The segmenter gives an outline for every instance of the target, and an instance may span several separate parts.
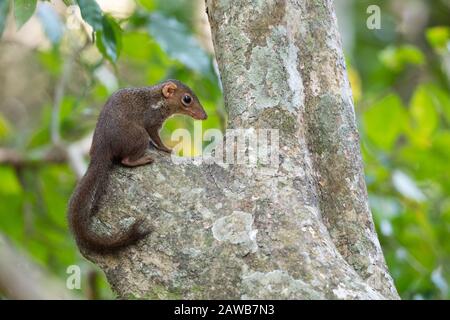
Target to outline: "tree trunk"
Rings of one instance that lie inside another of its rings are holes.
[[[398,295],[386,267],[369,210],[352,99],[332,1],[322,0],[245,0],[237,2],[224,0],[209,0],[207,7],[229,118],[228,128],[279,129],[279,166],[272,168],[261,163],[253,167],[246,165],[193,164],[191,160],[175,165],[169,156],[151,151],[156,160],[152,165],[134,169],[116,168],[110,182],[109,190],[94,226],[97,232],[107,231],[116,232],[131,222],[129,217],[145,216],[154,231],[137,245],[115,255],[84,254],[104,270],[113,289],[122,297],[205,299],[397,299]]]

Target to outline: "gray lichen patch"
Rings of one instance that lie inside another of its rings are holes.
[[[251,62],[248,72],[253,94],[254,108],[261,109],[271,108],[278,105],[287,110],[294,113],[300,108],[303,97],[303,91],[302,80],[300,74],[296,68],[298,56],[298,50],[294,45],[288,35],[285,26],[279,26],[271,29],[265,46],[257,46],[253,48],[250,58]],[[286,92],[286,95],[280,95],[279,92]],[[286,90],[287,87],[292,90]],[[286,78],[286,71],[288,76]]]
[[[347,300],[351,300],[362,299],[366,300],[368,299],[373,300],[377,300],[384,299],[382,295],[374,290],[370,287],[366,285],[366,292],[362,293],[361,289],[355,288],[346,288],[342,285],[338,285],[338,287],[332,290],[332,294],[334,295],[333,299]]]
[[[286,272],[281,270],[276,270],[264,273],[262,272],[254,272],[242,275],[242,299],[325,299],[324,295],[308,284],[299,279],[295,279]]]
[[[212,229],[213,237],[219,241],[226,241],[232,244],[240,244],[246,251],[245,253],[253,252],[254,254],[257,250],[257,245],[256,238],[257,230],[253,228],[253,221],[254,219],[252,215],[248,213],[240,211],[235,211],[230,215],[220,218],[214,222]]]

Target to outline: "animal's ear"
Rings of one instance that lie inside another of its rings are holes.
[[[171,82],[167,82],[163,87],[162,89],[162,93],[165,98],[168,98],[173,96],[177,87],[175,83]]]

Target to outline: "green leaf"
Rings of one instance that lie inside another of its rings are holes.
[[[123,35],[123,54],[132,59],[139,61],[143,63],[147,62],[150,58],[156,45],[151,43],[151,39],[147,33],[133,32],[128,32]]]
[[[389,46],[380,52],[379,57],[380,61],[387,67],[392,70],[398,72],[402,71],[407,65],[420,65],[425,62],[425,58],[423,53],[417,48],[411,45],[404,45],[400,46]]]
[[[0,185],[0,203],[2,204],[0,207],[0,221],[3,221],[0,225],[0,230],[8,235],[9,237],[17,239],[23,236],[22,218],[23,196],[23,191],[14,168],[7,166],[0,166],[0,181],[3,181]]]
[[[16,21],[18,28],[22,27],[31,17],[33,14],[36,8],[37,0],[15,0],[14,5],[14,12]]]
[[[156,4],[154,0],[138,0],[138,2],[141,6],[150,11],[154,11],[152,10],[156,9]]]
[[[106,58],[112,62],[115,63],[119,57],[122,45],[122,31],[120,27],[116,21],[112,17],[105,15],[102,20],[102,31],[97,31],[96,36],[96,43],[99,50],[103,55]]]
[[[434,27],[427,29],[426,33],[426,37],[428,41],[433,48],[437,50],[442,50],[446,48],[448,43],[450,42],[450,27],[444,26],[436,26],[438,27]]]
[[[61,71],[62,61],[61,55],[59,50],[51,50],[49,51],[38,51],[37,54],[39,61],[42,65],[44,67],[45,67],[48,72],[53,75],[59,75],[60,71]]]
[[[21,187],[13,168],[6,167],[2,167],[0,170],[0,178],[2,182],[0,185],[0,194],[4,194],[8,195],[17,194],[21,192]]]
[[[407,113],[398,95],[390,94],[370,107],[363,115],[364,130],[368,137],[379,147],[387,151],[391,150],[400,134],[404,132],[407,122]]]
[[[410,133],[410,138],[417,143],[423,146],[431,145],[431,136],[438,124],[439,119],[438,118],[437,108],[434,102],[434,97],[428,90],[426,86],[420,85],[415,91],[410,103],[410,113],[412,121],[412,130]]]
[[[102,30],[103,26],[102,21],[102,16],[103,16],[102,12],[100,8],[95,0],[77,0],[78,5],[79,5],[82,17],[92,28],[96,31]]]
[[[169,18],[157,13],[153,13],[148,27],[149,32],[159,44],[163,50],[173,58],[180,61],[189,68],[203,74],[208,74],[211,70],[211,64],[209,56],[201,47],[197,40],[192,35],[184,25],[174,18]]]
[[[5,27],[6,23],[7,15],[8,17],[9,7],[10,1],[8,0],[4,1],[1,1],[0,4],[0,37],[1,37]]]
[[[47,213],[51,219],[61,225],[65,225],[65,217],[60,213],[65,212],[67,205],[67,200],[72,190],[74,183],[74,177],[68,168],[61,166],[49,166],[40,170],[39,172],[42,185],[42,199],[45,203],[47,208]]]

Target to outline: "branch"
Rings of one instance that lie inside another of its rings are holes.
[[[64,150],[58,147],[52,147],[41,155],[37,156],[31,156],[17,151],[13,149],[7,148],[0,148],[0,164],[12,166],[17,168],[28,167],[36,167],[41,166],[47,164],[56,164],[65,163],[67,160],[67,156]]]
[[[84,156],[88,154],[92,139],[92,133],[77,141],[66,146],[60,145],[51,147],[47,150],[36,155],[32,155],[29,153],[23,153],[11,148],[0,148],[0,165],[6,165],[18,168],[26,168],[39,167],[52,164],[57,164],[68,163],[75,173],[78,179],[82,177],[87,168]]]

